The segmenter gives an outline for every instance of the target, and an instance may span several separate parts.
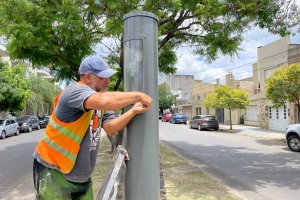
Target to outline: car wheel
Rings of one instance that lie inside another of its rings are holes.
[[[198,130],[201,131],[202,129],[201,125],[199,123],[198,128]]]
[[[287,142],[288,146],[289,147],[291,151],[300,152],[300,138],[298,136],[294,135],[293,135],[289,137]]]
[[[189,128],[192,129],[192,125],[193,124],[189,123]]]
[[[5,139],[6,135],[5,131],[2,131],[1,135],[1,139]]]
[[[19,135],[20,131],[18,127],[15,134],[16,136]]]
[[[32,132],[32,127],[30,126],[29,125],[28,132]]]
[[[213,129],[216,131],[217,131],[220,129],[218,128]]]
[[[40,125],[38,125],[37,128],[37,130],[40,130]]]

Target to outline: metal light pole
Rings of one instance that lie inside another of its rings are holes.
[[[152,13],[146,12],[132,12],[127,14],[123,17],[124,25],[124,77],[125,91],[137,91],[144,92],[153,98],[153,104],[151,109],[146,113],[138,115],[127,125],[127,147],[130,159],[127,166],[125,189],[126,200],[160,200],[160,178],[159,155],[158,120],[158,93],[157,89],[158,77],[158,40],[157,36],[158,30],[158,17]]]

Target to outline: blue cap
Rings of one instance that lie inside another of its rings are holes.
[[[101,62],[101,59],[97,56],[89,56],[83,59],[79,68],[79,74],[86,74],[86,73],[90,74],[94,74],[102,78],[108,78],[117,72],[114,70],[109,68]]]

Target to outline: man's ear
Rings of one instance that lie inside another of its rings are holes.
[[[82,79],[83,77],[84,82],[88,83],[88,85],[91,81],[91,74],[85,73],[87,74],[83,74]]]

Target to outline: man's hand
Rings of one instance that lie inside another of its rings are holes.
[[[152,105],[152,98],[144,93],[139,92],[139,102],[140,102],[142,103],[144,107],[146,107],[150,108]]]
[[[150,107],[143,104],[144,103],[138,102],[136,103],[135,103],[133,107],[131,109],[134,114],[138,114],[146,112],[150,109],[151,105],[150,103]]]

